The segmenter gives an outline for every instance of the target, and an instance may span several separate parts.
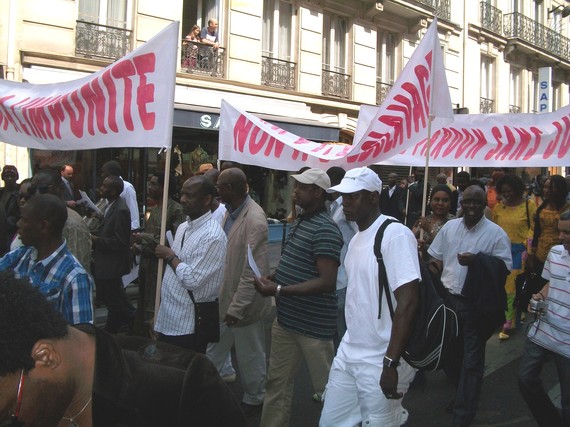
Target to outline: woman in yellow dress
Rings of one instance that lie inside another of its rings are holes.
[[[536,272],[541,277],[543,265],[549,252],[552,247],[560,242],[558,227],[558,223],[561,213],[570,209],[570,203],[565,200],[568,192],[566,179],[559,175],[552,175],[545,180],[543,190],[543,197],[544,201],[538,208],[534,220],[534,233],[527,263],[527,270]]]
[[[511,242],[511,251],[513,262],[512,270],[505,283],[505,289],[507,297],[507,310],[505,314],[506,320],[499,335],[499,339],[504,340],[508,339],[510,331],[515,327],[515,310],[513,306],[516,292],[515,280],[517,275],[523,272],[523,260],[526,256],[527,245],[528,239],[532,236],[533,224],[533,219],[536,212],[536,206],[533,200],[525,198],[525,185],[520,177],[513,175],[503,175],[496,184],[497,191],[502,197],[501,201],[494,206],[493,213],[493,221],[505,231]]]

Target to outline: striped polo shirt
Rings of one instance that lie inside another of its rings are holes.
[[[542,273],[542,277],[549,281],[549,287],[546,299],[548,306],[547,312],[535,321],[529,331],[528,336],[531,341],[549,350],[559,354],[570,359],[570,254],[566,251],[562,245],[552,247],[549,253]]]
[[[319,277],[316,262],[317,258],[330,258],[340,264],[340,253],[343,243],[342,236],[337,226],[328,214],[323,210],[307,217],[303,216],[296,220],[291,229],[281,258],[275,274],[275,282],[285,287],[295,285]],[[277,302],[277,318],[280,326],[286,330],[310,337],[323,340],[330,340],[334,336],[336,328],[337,308],[336,296],[334,292],[308,296],[302,296],[280,297]]]

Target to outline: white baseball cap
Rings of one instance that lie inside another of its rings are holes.
[[[355,168],[348,171],[345,175],[340,184],[327,189],[328,193],[338,192],[347,194],[365,190],[372,192],[381,192],[382,188],[382,182],[378,175],[372,170],[366,167],[362,167],[360,168]]]
[[[325,171],[317,168],[312,168],[307,170],[300,174],[291,175],[291,179],[292,178],[301,183],[306,184],[313,184],[318,186],[326,190],[330,187],[331,183],[329,178]]]

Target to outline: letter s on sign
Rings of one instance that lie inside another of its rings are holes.
[[[200,126],[204,128],[210,128],[212,125],[212,121],[210,116],[208,115],[202,115],[200,118]]]

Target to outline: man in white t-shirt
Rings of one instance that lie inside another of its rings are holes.
[[[359,230],[350,242],[345,260],[348,282],[345,311],[347,330],[341,342],[332,366],[324,396],[324,405],[319,426],[353,426],[360,423],[367,426],[400,426],[406,422],[409,413],[402,407],[402,398],[414,376],[415,370],[401,358],[413,327],[412,322],[419,305],[419,282],[421,278],[417,250],[417,242],[410,230],[401,223],[389,224],[384,233],[381,248],[387,272],[390,295],[382,295],[381,316],[378,320],[379,300],[378,265],[373,249],[376,233],[387,217],[380,214],[378,197],[383,185],[377,174],[369,168],[357,168],[348,171],[339,185],[330,188],[328,192],[340,192],[343,197],[343,210],[347,220],[356,222]],[[394,321],[392,322],[386,297],[391,297],[395,306]]]

